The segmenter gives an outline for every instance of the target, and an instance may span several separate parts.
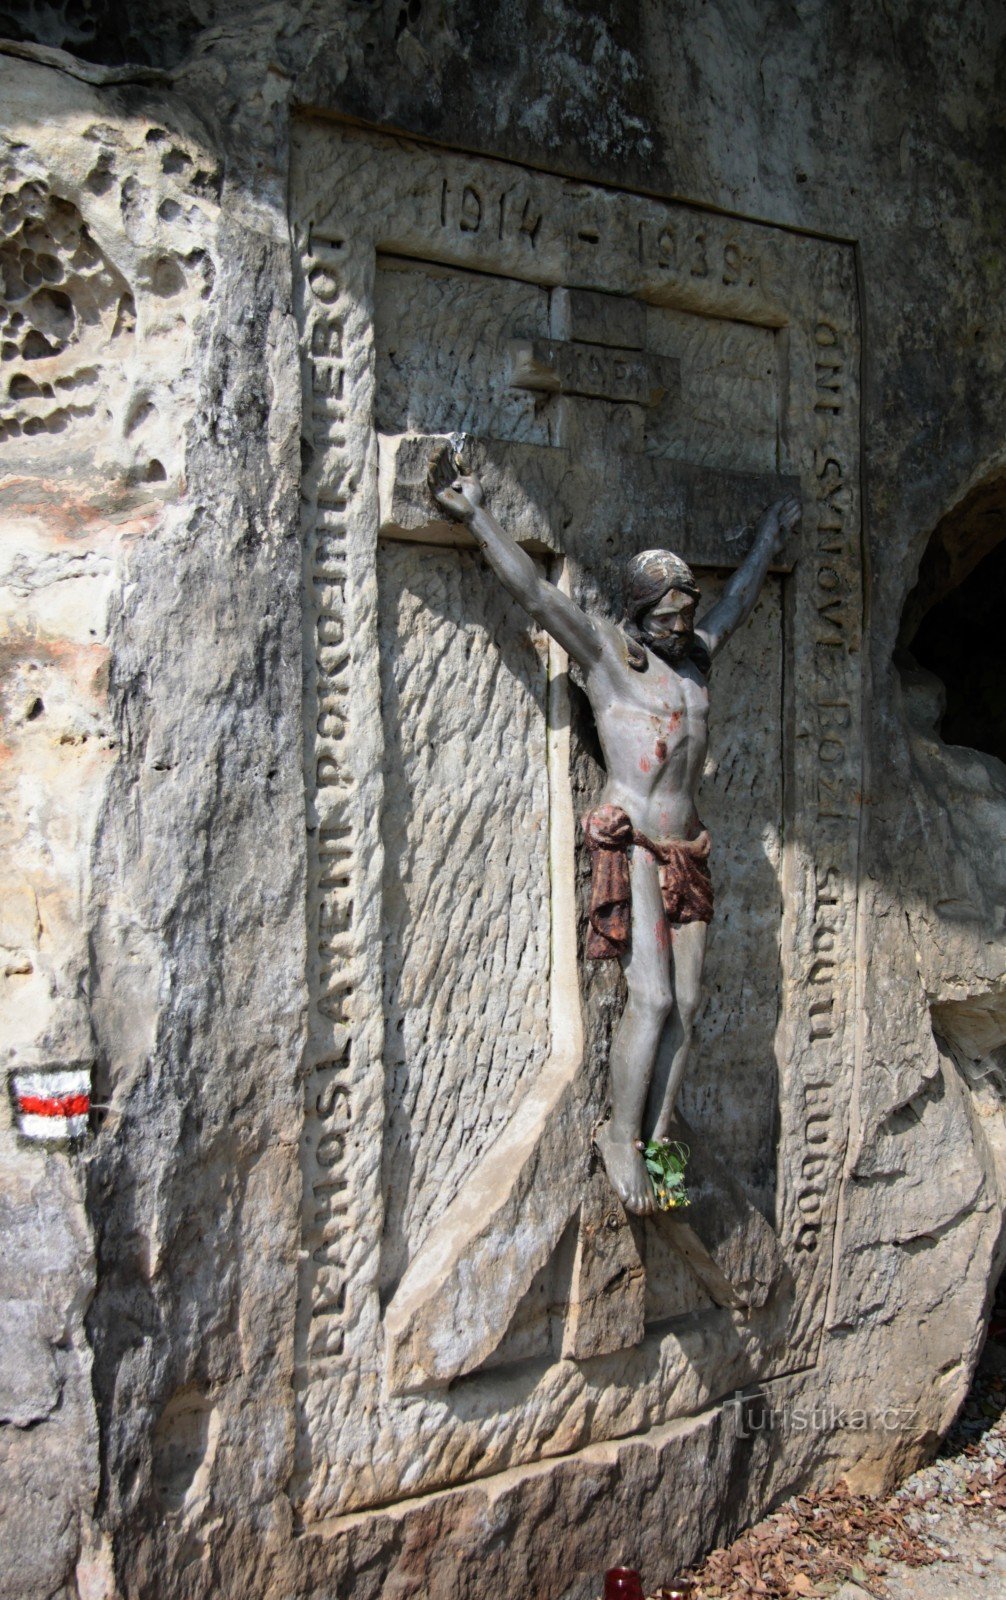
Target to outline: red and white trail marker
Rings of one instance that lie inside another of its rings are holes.
[[[87,1068],[16,1073],[11,1084],[20,1133],[25,1137],[34,1140],[56,1141],[80,1138],[88,1132],[91,1103],[90,1073]]]

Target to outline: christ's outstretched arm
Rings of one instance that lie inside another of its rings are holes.
[[[773,556],[781,549],[786,533],[798,524],[801,513],[800,501],[794,496],[787,496],[767,509],[759,520],[753,544],[743,563],[728,581],[720,599],[696,625],[696,634],[704,640],[711,655],[715,655],[749,616],[755,605]]]
[[[433,454],[429,471],[430,486],[437,503],[453,517],[466,523],[494,572],[520,605],[558,642],[585,672],[595,665],[602,652],[603,638],[594,621],[555,586],[543,578],[532,558],[503,529],[483,504],[483,491],[477,476],[458,474],[453,448],[447,443]]]

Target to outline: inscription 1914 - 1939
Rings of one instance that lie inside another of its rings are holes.
[[[634,250],[639,265],[653,269],[673,280],[717,281],[724,287],[743,286],[752,290],[760,284],[762,267],[760,257],[735,238],[714,238],[710,230],[701,226],[690,227],[668,220],[637,219],[634,232]],[[439,228],[464,236],[490,235],[498,241],[509,240],[524,244],[531,254],[547,241],[550,220],[546,206],[521,181],[490,186],[474,181],[457,183],[443,177],[438,188]],[[582,205],[562,218],[568,244],[595,250],[605,245],[606,223],[594,197],[597,193],[569,185],[566,194],[583,194]]]

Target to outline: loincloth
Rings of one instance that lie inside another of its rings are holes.
[[[656,861],[665,917],[669,926],[695,922],[709,923],[713,914],[713,890],[708,864],[711,841],[708,831],[703,829],[696,839],[654,842],[636,830],[623,808],[610,804],[596,808],[583,819],[582,824],[591,855],[592,877],[586,957],[590,959],[613,959],[627,954],[631,946],[631,891],[629,851],[633,844],[646,850]]]

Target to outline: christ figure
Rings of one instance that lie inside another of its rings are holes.
[[[613,1037],[609,1056],[610,1114],[593,1135],[612,1185],[628,1211],[645,1216],[656,1208],[644,1157],[644,1126],[650,1139],[663,1142],[671,1137],[675,1103],[689,1055],[713,899],[708,863],[710,841],[696,807],[706,754],[711,661],[751,613],[771,562],[800,518],[800,502],[792,495],[770,506],[758,520],[752,546],[715,605],[696,622],[699,589],[686,562],[666,549],[645,550],[627,562],[625,612],[621,625],[588,614],[541,575],[532,558],[504,531],[485,505],[479,478],[466,472],[450,443],[436,449],[430,465],[430,487],[439,506],[467,525],[494,573],[529,615],[554,638],[581,670],[608,773],[600,803],[583,822],[594,868],[586,956],[619,960],[627,985],[627,1001]]]

